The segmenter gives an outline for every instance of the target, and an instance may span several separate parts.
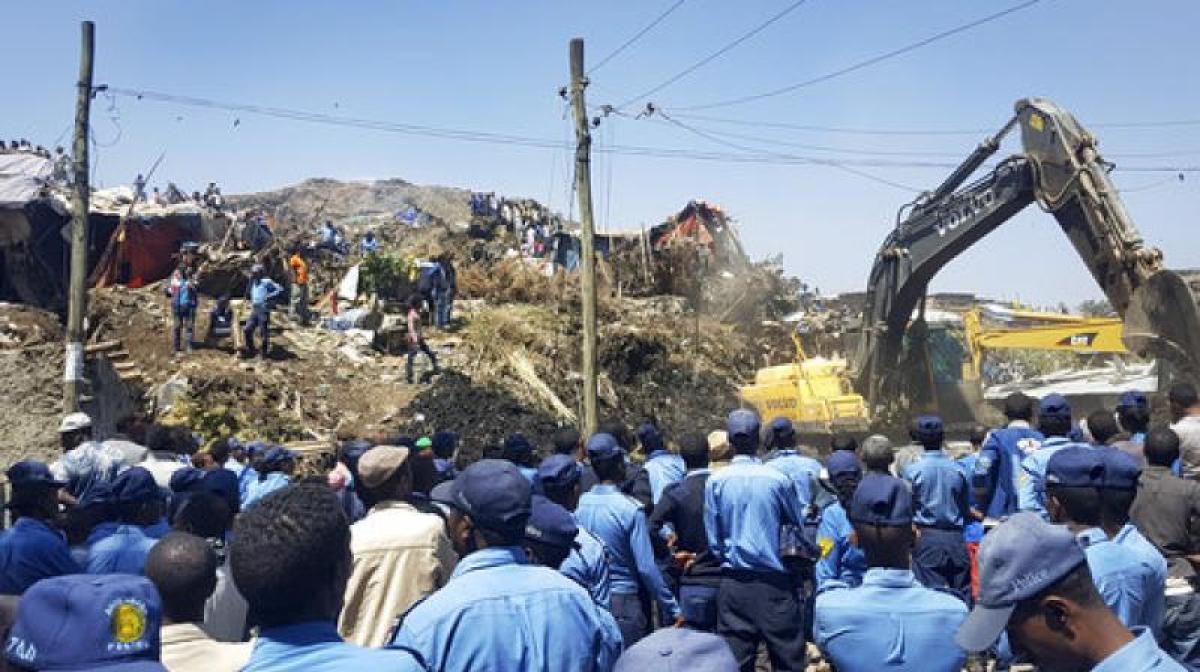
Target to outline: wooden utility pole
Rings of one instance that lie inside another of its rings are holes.
[[[590,157],[591,139],[584,92],[587,82],[584,72],[584,42],[580,37],[570,41],[571,100],[576,128],[577,145],[575,155],[576,189],[579,201],[581,224],[582,262],[581,281],[583,324],[582,368],[584,381],[583,400],[583,434],[588,437],[597,430],[597,422],[596,317],[595,256],[593,211],[590,173]]]
[[[74,184],[72,204],[70,271],[68,297],[67,337],[64,376],[64,413],[79,411],[80,389],[83,378],[83,323],[86,312],[87,235],[90,188],[89,179],[88,137],[93,75],[94,35],[94,22],[84,21],[81,25],[82,32],[80,70],[77,86],[77,101],[74,140]]]

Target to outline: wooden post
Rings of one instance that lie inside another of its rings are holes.
[[[586,437],[595,432],[598,424],[597,411],[596,332],[596,304],[594,227],[590,172],[590,157],[591,139],[584,93],[587,82],[584,73],[584,42],[580,37],[570,41],[571,99],[575,120],[577,142],[575,155],[576,173],[576,189],[580,206],[582,258],[581,281],[583,323],[582,368],[584,382],[583,399],[583,421],[582,432]]]
[[[92,93],[94,44],[94,22],[84,21],[81,25],[81,53],[79,79],[77,83],[77,101],[74,140],[74,184],[72,206],[70,269],[68,300],[67,336],[64,370],[64,413],[79,411],[80,389],[83,378],[83,323],[86,312],[87,234],[90,193],[88,143],[90,108]]]

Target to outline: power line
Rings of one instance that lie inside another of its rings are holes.
[[[618,108],[624,108],[633,103],[656,93],[676,82],[712,61],[735,48],[804,4],[807,0],[797,0],[790,5],[761,24],[724,46],[669,78],[663,82],[639,95],[635,96],[616,106]]]
[[[479,131],[344,117],[283,108],[233,103],[150,91],[110,87],[109,91],[115,95],[193,107],[243,112],[296,121],[470,142],[528,147],[561,151],[574,149],[573,143],[561,140]],[[830,165],[843,169],[847,166],[859,166],[889,168],[954,168],[957,163],[876,160],[872,159],[833,161],[829,159],[771,152],[737,145],[718,139],[712,141],[739,149],[739,153],[707,152],[686,148],[622,145],[601,146],[594,148],[597,153],[671,159],[681,159],[733,163],[784,165]],[[1120,166],[1119,170],[1131,172],[1200,172],[1200,166],[1168,167],[1164,166],[1134,167]],[[674,124],[705,137],[705,133],[691,128],[674,119]]]
[[[855,155],[876,156],[956,158],[965,156],[965,152],[943,152],[912,150],[881,150],[847,147],[838,147],[789,141],[774,138],[736,133],[703,128],[709,133],[723,137],[765,144],[793,147],[814,151]]]
[[[678,0],[669,7],[652,21],[637,32],[618,47],[600,60],[585,73],[590,75],[602,67],[642,37],[665,19],[683,4],[687,0]]]
[[[735,105],[777,96],[833,79],[899,56],[957,34],[999,19],[1037,4],[1041,0],[1028,0],[1003,10],[933,35],[921,40],[875,56],[851,65],[813,78],[765,92],[698,105],[676,107],[680,110],[700,110]]]

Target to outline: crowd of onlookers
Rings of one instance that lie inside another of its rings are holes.
[[[566,427],[538,445],[514,433],[471,465],[459,464],[458,437],[450,432],[346,441],[325,462],[308,460],[282,446],[223,438],[200,449],[196,437],[182,428],[158,433],[147,447],[125,436],[99,441],[86,414],[70,414],[61,424],[63,455],[50,464],[27,460],[9,467],[11,528],[0,535],[0,624],[6,628],[5,663],[13,669],[352,670],[364,664],[397,670],[752,670],[762,657],[776,670],[805,670],[813,645],[836,670],[961,670],[965,666],[1031,663],[1045,670],[1193,670],[1200,660],[1200,599],[1193,590],[1200,556],[1200,399],[1192,384],[1171,387],[1172,426],[1151,427],[1150,400],[1138,392],[1123,394],[1117,408],[1076,417],[1065,397],[1013,395],[1005,402],[1006,426],[972,431],[968,447],[948,441],[941,418],[927,414],[912,421],[909,445],[896,447],[885,437],[835,436],[824,458],[800,443],[790,421],[735,409],[720,432],[668,435],[655,423],[606,422],[590,437]]]

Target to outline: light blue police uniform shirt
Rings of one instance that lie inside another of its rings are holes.
[[[836,583],[849,587],[859,586],[867,569],[866,557],[859,548],[850,543],[849,537],[853,529],[846,513],[840,502],[834,501],[822,511],[817,533],[817,539],[821,555],[814,569],[818,592],[823,591]]]
[[[430,668],[439,672],[465,672],[479,670],[553,672],[562,670],[609,671],[622,652],[622,639],[614,618],[595,603],[584,589],[550,568],[530,565],[523,550],[513,547],[496,547],[479,550],[460,560],[447,585],[417,604],[403,618],[392,645],[415,650]]]
[[[1114,543],[1130,550],[1145,564],[1151,568],[1154,579],[1154,585],[1148,596],[1148,610],[1151,628],[1157,633],[1160,628],[1165,606],[1165,585],[1168,574],[1168,567],[1165,559],[1155,546],[1144,537],[1133,524],[1128,523],[1111,539]]]
[[[926,450],[918,460],[905,467],[902,477],[911,484],[914,509],[913,521],[915,525],[945,529],[962,529],[970,515],[968,500],[968,482],[961,470],[942,450]]]
[[[917,582],[911,570],[872,568],[867,571],[860,587],[830,589],[818,595],[815,602],[814,637],[817,645],[840,672],[873,672],[879,670],[926,672],[957,672],[962,669],[967,654],[956,645],[952,636],[966,618],[968,610],[962,601],[948,594],[928,589]]]
[[[577,547],[572,549],[559,568],[560,573],[577,582],[589,592],[596,603],[611,612],[611,563],[608,551],[604,543],[585,527],[579,527],[575,540]]]
[[[682,480],[686,473],[686,465],[681,457],[666,450],[658,450],[651,453],[643,465],[648,475],[652,504],[657,504],[661,497],[662,493],[667,486]]]
[[[265,277],[251,283],[250,295],[252,306],[256,308],[268,307],[268,301],[280,295],[283,291],[282,287],[269,278]]]
[[[41,579],[80,572],[79,564],[74,561],[64,535],[40,520],[20,516],[11,528],[0,534],[0,595],[21,595],[31,586]]]
[[[600,483],[580,497],[575,516],[578,524],[594,534],[608,548],[610,561],[611,592],[625,595],[638,594],[639,583],[657,600],[664,613],[673,620],[679,612],[678,604],[669,590],[655,561],[646,516],[639,502],[621,492],[616,485]]]
[[[1090,528],[1076,535],[1084,549],[1088,565],[1094,582],[1104,601],[1127,628],[1142,626],[1150,627],[1154,626],[1150,596],[1155,587],[1155,578],[1153,570],[1139,559],[1134,552],[1110,540],[1101,528]]]
[[[764,465],[758,459],[745,455],[736,455],[730,465],[710,476],[705,486],[704,523],[710,549],[725,569],[779,572],[786,572],[779,550],[780,535],[783,525],[802,526],[803,514],[790,478],[775,468]]]
[[[425,668],[407,651],[364,648],[345,641],[339,635],[334,622],[314,621],[278,627],[263,628],[257,638],[249,660],[241,672],[289,672],[303,669],[307,672],[425,672]]]
[[[1182,672],[1186,669],[1159,648],[1151,631],[1145,628],[1132,628],[1135,639],[1122,647],[1092,668],[1091,672]]]
[[[775,468],[788,476],[791,480],[802,508],[809,506],[812,502],[812,485],[819,476],[822,469],[821,463],[792,449],[777,450],[765,465]]]
[[[290,478],[282,472],[271,472],[261,479],[256,476],[247,486],[246,494],[241,504],[242,511],[259,499],[274,491],[287,487],[290,483]]]
[[[92,574],[120,573],[142,575],[144,571],[148,554],[158,540],[148,536],[140,526],[128,524],[120,524],[112,533],[93,544],[89,548],[86,572]]]
[[[1049,522],[1049,516],[1045,506],[1045,497],[1044,482],[1047,466],[1050,459],[1056,452],[1074,443],[1069,438],[1057,436],[1045,439],[1039,448],[1026,456],[1021,462],[1018,493],[1018,510],[1024,512],[1035,512],[1045,520]]]

